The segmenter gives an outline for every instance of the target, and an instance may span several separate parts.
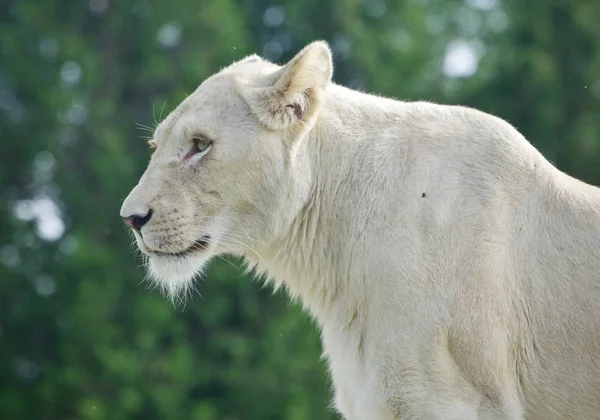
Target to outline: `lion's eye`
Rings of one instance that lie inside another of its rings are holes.
[[[197,153],[202,153],[207,152],[211,145],[212,145],[212,141],[208,139],[201,137],[194,137],[193,140],[194,148],[194,152]]]
[[[193,137],[192,136],[193,146],[184,157],[183,160],[186,161],[194,157],[194,162],[196,162],[204,156],[210,149],[213,143],[211,139],[206,137],[202,135],[197,135]]]

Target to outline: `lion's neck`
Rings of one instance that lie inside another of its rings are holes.
[[[312,177],[310,192],[306,200],[283,234],[260,249],[257,255],[246,257],[278,288],[285,287],[294,298],[298,298],[322,326],[333,318],[343,322],[361,312],[361,306],[368,292],[364,277],[360,270],[365,220],[358,220],[361,216],[353,210],[357,205],[353,198],[365,195],[355,190],[361,186],[353,167],[357,162],[357,155],[366,151],[351,141],[340,125],[336,124],[342,117],[337,113],[344,105],[334,97],[329,98],[325,111],[326,117],[318,122],[307,137],[301,151],[307,158],[311,169]]]

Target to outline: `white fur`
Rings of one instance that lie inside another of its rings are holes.
[[[142,214],[152,207],[154,216],[137,237],[140,248],[149,255],[152,276],[174,294],[183,288],[212,256],[229,252],[243,256],[278,287],[282,286],[302,301],[321,327],[323,345],[334,382],[336,407],[347,420],[428,419],[600,419],[600,190],[569,177],[552,166],[511,125],[496,117],[469,108],[422,103],[406,103],[354,91],[331,83],[332,66],[328,45],[319,41],[308,46],[283,68],[253,56],[236,63],[208,79],[161,124],[154,135],[158,147],[141,181],[123,204],[121,215]],[[182,158],[191,148],[191,136],[198,130],[215,139],[211,151],[194,165],[183,164]],[[211,235],[208,249],[185,258],[155,257],[150,250],[177,251],[187,248],[199,235]]]

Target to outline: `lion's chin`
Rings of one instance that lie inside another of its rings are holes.
[[[194,279],[202,274],[202,272],[208,261],[207,257],[203,255],[189,255],[184,257],[164,256],[149,256],[147,264],[147,268],[150,280],[164,292],[168,296],[173,300],[185,297],[193,287]]]

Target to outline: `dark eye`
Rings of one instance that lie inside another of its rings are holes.
[[[202,153],[206,152],[210,148],[212,144],[211,140],[204,137],[194,137],[193,140],[194,148],[194,152],[197,153]]]

